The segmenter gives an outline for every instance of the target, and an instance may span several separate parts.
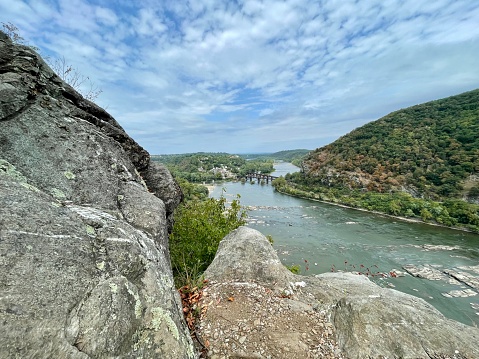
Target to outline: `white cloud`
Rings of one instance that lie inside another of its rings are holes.
[[[132,136],[152,153],[213,150],[234,152],[254,147],[265,150],[280,150],[289,147],[318,147],[360,125],[401,107],[479,87],[479,58],[479,4],[468,0],[406,1],[384,0],[353,2],[346,1],[272,0],[145,1],[133,2],[119,0],[113,5],[104,0],[40,0],[22,1],[0,0],[0,20],[17,24],[26,37],[49,54],[61,55],[97,82],[104,91],[98,103],[106,106]]]

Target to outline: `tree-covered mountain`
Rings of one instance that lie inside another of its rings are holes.
[[[400,110],[354,130],[330,144],[312,151],[302,162],[302,171],[288,175],[273,182],[277,190],[299,196],[323,200],[400,216],[415,217],[449,226],[460,226],[479,232],[479,89],[469,92]]]
[[[405,190],[416,196],[432,199],[441,199],[468,195],[477,196],[479,167],[479,89],[458,95],[396,111],[376,121],[367,124],[353,131],[330,144],[311,152],[303,162],[304,173],[308,181],[334,187],[343,187],[380,192],[398,191]]]

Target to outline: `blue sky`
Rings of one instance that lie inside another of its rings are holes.
[[[203,151],[236,153],[269,152],[300,148],[314,149],[329,143],[360,126],[401,108],[479,88],[479,1],[471,0],[337,0],[312,1],[308,0],[194,0],[190,1],[172,0],[0,0],[0,22],[15,24],[24,38],[51,58],[63,57],[104,91],[95,101],[113,115],[131,136],[152,154],[182,153]]]

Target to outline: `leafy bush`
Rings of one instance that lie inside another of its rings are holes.
[[[246,223],[246,210],[240,205],[239,196],[228,206],[224,195],[218,199],[210,198],[203,200],[193,200],[179,206],[175,213],[175,223],[170,238],[170,251],[172,266],[175,282],[178,287],[189,284],[197,280],[213,260],[220,241],[231,231]]]
[[[301,266],[297,264],[292,264],[294,265],[286,266],[285,266],[288,270],[294,274],[300,274],[301,270]]]

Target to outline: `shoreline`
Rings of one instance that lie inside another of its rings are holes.
[[[292,197],[304,199],[322,203],[334,206],[370,213],[387,217],[411,223],[423,224],[427,225],[459,231],[475,234],[479,234],[464,227],[456,227],[446,226],[438,223],[426,222],[422,220],[415,218],[404,217],[400,216],[396,216],[389,214],[377,211],[368,210],[363,208],[354,207],[346,205],[340,203],[330,202],[322,200],[299,196],[294,195],[274,189],[280,193]]]
[[[273,191],[276,191],[284,195],[287,195],[291,197],[304,199],[330,205],[344,208],[354,210],[360,211],[373,214],[395,219],[405,222],[421,224],[454,230],[468,233],[477,234],[479,235],[479,233],[463,227],[456,227],[448,226],[437,223],[430,222],[426,222],[420,219],[407,217],[397,216],[377,211],[365,209],[365,208],[354,207],[339,203],[331,202],[326,201],[307,197],[299,196],[284,192],[280,191],[273,187]],[[203,185],[208,188],[209,193],[210,195],[219,184],[212,184],[208,185]]]

